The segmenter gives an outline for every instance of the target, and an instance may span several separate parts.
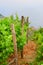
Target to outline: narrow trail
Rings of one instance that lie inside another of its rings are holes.
[[[37,46],[34,41],[28,41],[28,44],[24,45],[23,51],[23,55],[24,59],[19,59],[19,63],[21,64],[22,63],[27,63],[31,62],[35,59],[36,55],[36,50]]]
[[[20,58],[20,52],[18,55],[18,65],[25,65],[25,63],[27,63],[31,62],[35,59],[36,55],[36,50],[37,46],[34,41],[29,41],[28,44],[24,45],[23,52],[23,59]],[[11,59],[10,57],[8,61],[10,61],[14,58],[14,54],[12,54]],[[10,65],[16,65],[14,63]]]

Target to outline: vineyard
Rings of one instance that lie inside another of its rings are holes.
[[[16,15],[15,19],[13,16],[7,17],[0,19],[0,65],[43,65],[43,29],[41,26],[39,29],[35,29],[31,27],[30,26],[29,17],[26,18],[26,20],[24,16],[20,17],[22,18],[20,20],[19,17]]]

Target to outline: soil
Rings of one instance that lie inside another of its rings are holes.
[[[20,52],[18,52],[18,65],[24,65],[28,65],[29,62],[35,61],[34,60],[36,57],[36,50],[37,46],[35,42],[33,41],[28,41],[28,42],[25,46],[24,44],[23,53],[23,59],[21,59]],[[15,58],[15,54],[14,53],[12,54],[11,55],[8,60],[8,63],[14,59]],[[15,65],[15,63],[11,64],[9,65]],[[27,64],[26,64],[26,63],[27,63]]]

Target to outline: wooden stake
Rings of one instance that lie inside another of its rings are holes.
[[[27,36],[26,34],[27,40],[27,44],[28,42],[28,32],[29,28],[27,28]],[[28,19],[30,18],[28,16],[27,18],[27,22],[28,26],[29,26],[28,22],[29,23]]]
[[[22,16],[21,19],[21,23],[22,31],[21,35],[23,35],[24,29],[24,16]]]
[[[16,37],[15,31],[14,28],[14,24],[11,24],[11,26],[12,36],[14,45],[14,49],[15,57],[16,58],[15,61],[15,65],[18,65],[18,60],[17,49]]]
[[[27,23],[29,23],[29,17],[27,17]]]
[[[25,34],[24,33],[24,16],[22,16],[21,19],[21,26],[22,28],[21,35]],[[23,58],[23,48],[21,51],[21,58]]]
[[[28,42],[28,31],[29,29],[27,27],[27,36],[26,34],[27,40],[27,44]]]

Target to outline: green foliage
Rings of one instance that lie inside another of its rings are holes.
[[[33,32],[35,33],[33,34],[32,38],[35,42],[36,40],[37,46],[37,53],[36,62],[38,62],[40,63],[36,65],[41,65],[41,63],[39,62],[43,61],[43,28],[41,28],[39,29]]]
[[[28,64],[30,65],[43,65],[43,61],[39,61],[41,62],[32,62]]]
[[[17,15],[16,16],[15,20],[13,16],[2,18],[4,19],[0,19],[0,65],[8,65],[6,64],[5,63],[8,58],[10,54],[14,52],[14,47],[12,38],[11,27],[10,26],[13,22],[15,30],[16,34],[17,44],[18,50],[20,50],[21,51],[23,47],[26,43],[26,31],[28,27],[27,23],[24,24],[24,31],[22,36],[21,34],[22,30],[21,23],[21,19],[20,21]],[[4,64],[1,63],[5,62],[4,63]]]
[[[22,51],[20,50],[22,50],[24,45],[26,44],[26,39],[27,41],[26,37],[26,33],[28,26],[30,23],[27,24],[27,23],[28,22],[24,23],[24,28],[23,35],[21,35],[22,32],[21,21],[18,17],[17,14],[15,20],[13,16],[2,18],[4,19],[0,19],[0,65],[7,65],[6,59],[7,60],[10,54],[14,52],[14,47],[12,37],[11,28],[10,24],[11,25],[13,22],[16,34],[16,37],[17,41],[16,39],[17,43],[18,50]],[[34,64],[38,65],[42,65],[43,63],[43,28],[42,28],[38,29],[39,30],[29,32],[29,39],[36,41],[37,45],[38,45],[37,50],[37,56],[35,62],[29,64],[32,65],[36,65]]]
[[[7,17],[3,19],[0,19],[0,65],[1,65],[1,63],[5,62],[5,61],[9,56],[10,54],[14,52],[13,44],[11,31],[10,26],[11,22],[9,17],[8,19]],[[5,65],[4,63],[3,65]]]

